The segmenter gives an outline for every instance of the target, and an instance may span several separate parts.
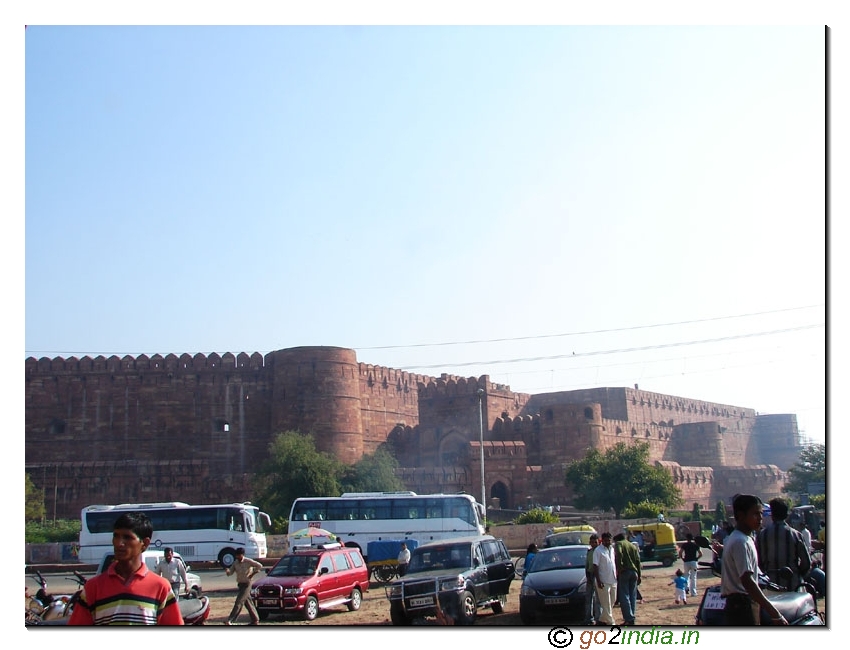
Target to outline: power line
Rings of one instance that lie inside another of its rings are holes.
[[[428,347],[440,347],[494,343],[530,340],[540,340],[597,334],[622,332],[720,321],[724,320],[737,319],[823,307],[823,303],[819,304],[740,314],[674,322],[640,325],[616,328],[570,332],[557,334],[532,335],[528,336],[458,341],[381,346],[353,346],[352,349],[359,351],[400,349]],[[108,356],[139,356],[143,354],[150,356],[161,353],[114,351],[102,351],[98,352],[66,350],[25,350],[26,356],[46,355],[71,355]],[[273,350],[256,351],[264,356]],[[467,364],[449,364],[452,365],[476,365],[476,362]],[[440,367],[439,366],[410,366],[423,368],[430,367]]]
[[[475,366],[530,362],[545,360],[550,360],[626,353],[720,342],[732,340],[772,335],[815,328],[825,326],[821,323],[788,328],[705,339],[628,348],[575,353],[544,356],[467,362],[446,363],[402,366],[399,370],[427,369],[438,368]]]
[[[812,305],[734,315],[713,317],[675,322],[641,325],[617,328],[571,332],[566,333],[490,339],[413,344],[361,347],[356,347],[355,350],[376,350],[450,346],[506,342],[528,340],[534,340],[619,332],[711,322],[723,320],[736,319],[808,309],[825,306],[822,304]]]
[[[530,370],[513,370],[502,373],[507,376],[513,376],[529,374],[538,374],[546,372],[573,372],[577,370],[585,370],[645,364],[655,364],[703,359],[726,356],[734,353],[728,350],[699,355],[689,354],[660,358],[642,359],[631,361],[621,361],[605,364],[596,363],[591,365],[576,366],[572,365],[567,368],[541,368]],[[746,352],[750,354],[765,352],[772,352],[780,348],[780,345],[760,348],[748,348]],[[814,356],[811,352],[808,356]],[[501,383],[511,383],[506,381]]]

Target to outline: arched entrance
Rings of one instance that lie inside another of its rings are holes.
[[[508,487],[502,481],[498,481],[492,485],[490,489],[490,498],[498,498],[500,503],[500,508],[510,508],[512,504],[510,502],[510,495]]]

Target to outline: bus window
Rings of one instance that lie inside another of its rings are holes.
[[[315,500],[312,499],[303,501],[296,501],[294,508],[294,514],[293,518],[296,520],[307,521],[326,520],[326,516],[327,502],[321,499]]]
[[[328,502],[327,509],[327,519],[330,521],[335,521],[354,520],[359,519],[359,508],[357,502],[337,501]]]
[[[388,519],[392,518],[391,513],[391,500],[387,499],[378,500],[376,499],[365,499],[360,502],[360,512],[368,515],[362,518],[371,520],[380,519]]]

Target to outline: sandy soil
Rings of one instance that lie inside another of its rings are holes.
[[[676,567],[664,568],[659,565],[644,566],[640,590],[645,600],[638,607],[637,626],[690,626],[694,624],[694,618],[701,596],[688,601],[687,605],[675,605],[671,582]],[[274,615],[262,622],[261,626],[281,625],[294,626],[392,626],[389,617],[389,606],[383,585],[374,583],[364,596],[361,608],[356,612],[348,612],[345,606],[322,612],[315,621],[309,622],[293,618],[283,619]],[[520,581],[513,581],[505,612],[497,616],[489,610],[480,611],[475,626],[522,626],[519,616],[519,599]],[[232,592],[222,592],[211,594],[211,612],[208,625],[222,625],[232,607],[236,590]],[[700,571],[698,586],[701,595],[703,589],[719,583],[719,578],[713,577],[708,570]],[[244,609],[238,620],[238,624],[249,624],[249,618]],[[615,608],[615,622],[623,623],[619,608]],[[432,620],[424,624],[437,625]],[[580,624],[580,620],[568,623]],[[551,622],[545,625],[551,627]]]

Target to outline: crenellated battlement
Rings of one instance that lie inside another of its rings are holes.
[[[40,374],[101,372],[117,374],[124,373],[136,373],[140,371],[153,371],[177,373],[229,369],[260,370],[264,368],[264,357],[257,352],[250,355],[243,352],[236,355],[228,352],[223,355],[198,353],[194,355],[184,354],[178,356],[172,353],[166,355],[156,354],[150,356],[142,354],[136,356],[126,355],[120,358],[115,355],[107,357],[100,355],[93,358],[89,356],[64,358],[60,357],[49,358],[43,357],[37,359],[30,357],[25,360],[25,369],[27,376],[36,376]]]
[[[222,500],[250,500],[250,480],[276,434],[288,430],[312,434],[318,448],[349,464],[389,442],[404,468],[399,474],[411,490],[477,493],[481,484],[479,435],[483,437],[486,482],[493,497],[506,508],[534,498],[535,502],[569,503],[563,479],[564,465],[594,449],[605,450],[620,442],[650,444],[650,459],[669,471],[687,499],[711,505],[711,500],[757,486],[762,497],[778,496],[784,472],[774,463],[795,457],[801,444],[794,415],[759,416],[751,409],[621,387],[587,389],[530,395],[514,392],[507,385],[490,382],[489,377],[430,376],[358,361],[354,349],[326,346],[306,346],[261,353],[197,353],[25,358],[26,468],[59,517],[75,517],[83,505],[135,500],[206,502],[214,492]]]

